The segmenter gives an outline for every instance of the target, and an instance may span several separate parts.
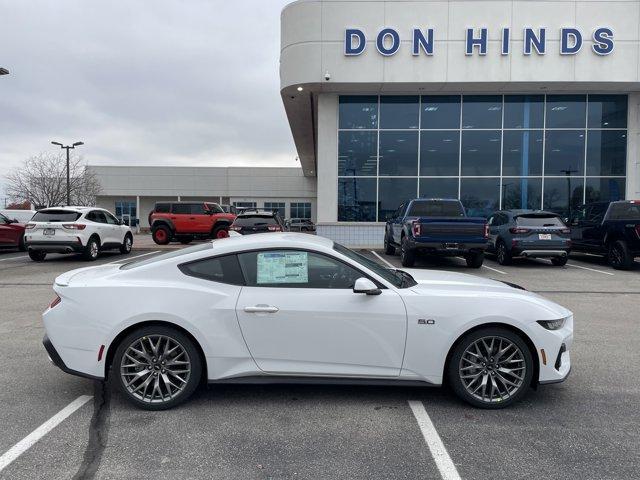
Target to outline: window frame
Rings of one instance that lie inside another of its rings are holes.
[[[218,284],[228,285],[240,287],[247,286],[246,278],[240,264],[237,251],[233,253],[229,253],[210,256],[193,260],[178,264],[177,267],[181,273],[187,276],[209,281]],[[218,281],[205,274],[200,274],[187,270],[190,265],[225,257],[235,257],[237,266],[239,270],[242,280],[242,284],[230,283]]]

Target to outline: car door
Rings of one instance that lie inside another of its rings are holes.
[[[392,235],[393,243],[400,244],[401,239],[402,225],[402,221],[403,215],[405,208],[405,204],[401,204],[400,206],[393,215],[393,217],[390,221],[390,226]]]
[[[581,249],[585,247],[583,236],[583,232],[587,223],[586,220],[590,208],[586,206],[581,206],[575,209],[569,222],[569,226],[571,231],[572,248],[577,249]]]
[[[109,235],[107,221],[106,217],[103,211],[95,210],[88,213],[85,217],[88,220],[92,222],[91,226],[93,232],[97,233],[100,239],[101,246],[105,244],[105,243],[109,243]]]
[[[204,203],[192,203],[191,206],[191,215],[189,219],[193,226],[194,231],[197,233],[205,234],[210,232],[212,224],[211,221],[211,217],[205,209]]]
[[[604,243],[605,229],[603,226],[604,215],[605,215],[608,204],[594,204],[587,209],[587,213],[582,231],[582,237],[583,245],[590,251],[595,251],[603,249]]]
[[[487,222],[489,227],[489,235],[488,248],[493,251],[495,248],[496,240],[499,233],[499,229],[501,214],[497,213],[490,216]]]
[[[369,295],[352,292],[355,279],[366,275],[332,256],[302,250],[263,250],[238,254],[247,286],[243,287],[237,303],[237,314],[241,329],[250,351],[259,368],[266,372],[285,375],[312,375],[394,377],[399,375],[404,351],[407,318],[404,303],[395,290],[383,288],[380,295]]]
[[[103,213],[105,216],[107,224],[105,228],[105,233],[108,243],[116,244],[122,244],[124,240],[124,230],[115,216],[110,213],[105,211]]]

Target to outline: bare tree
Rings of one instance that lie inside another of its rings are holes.
[[[13,201],[28,201],[39,208],[51,206],[62,205],[66,203],[66,157],[61,153],[40,153],[25,160],[23,164],[6,175],[7,184],[6,188],[7,194]],[[100,185],[94,174],[86,168],[81,157],[72,156],[70,160],[70,188],[71,204],[89,206],[95,205],[95,198],[101,191]]]

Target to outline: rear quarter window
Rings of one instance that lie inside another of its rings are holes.
[[[554,216],[518,216],[516,219],[516,224],[520,226],[529,226],[536,227],[540,226],[561,227],[565,226],[563,222],[558,217]]]
[[[169,213],[170,211],[170,204],[168,203],[157,203],[154,210],[157,213]]]
[[[640,220],[640,203],[615,203],[611,205],[610,211],[608,216],[610,220]]]
[[[234,285],[245,285],[244,278],[236,255],[225,255],[227,256],[214,257],[195,261],[179,265],[179,269],[186,275],[216,282]]]
[[[36,222],[72,222],[77,220],[82,214],[78,212],[63,210],[44,210],[42,211],[36,212],[31,221]]]

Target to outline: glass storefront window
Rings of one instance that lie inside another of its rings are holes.
[[[546,102],[546,128],[584,128],[586,124],[586,95],[548,95]]]
[[[568,177],[566,178],[545,178],[544,183],[544,192],[543,209],[557,213],[564,218],[571,218],[571,212],[578,206],[583,203],[584,181],[582,177]]]
[[[487,129],[499,129],[502,125],[502,96],[486,95],[463,95],[462,114],[462,129],[469,129],[480,128]]]
[[[627,128],[627,95],[589,95],[588,106],[588,128]]]
[[[496,176],[500,175],[501,132],[497,130],[491,131],[462,131],[462,138],[461,165],[461,174],[464,176]]]
[[[421,129],[459,129],[460,125],[461,99],[460,95],[444,95],[440,96],[421,96]]]
[[[392,216],[400,204],[417,196],[417,179],[413,178],[409,179],[403,178],[379,178],[378,193],[379,197],[378,204],[378,221],[385,221]]]
[[[338,174],[341,176],[373,176],[377,175],[377,148],[378,136],[376,131],[368,131],[364,132],[352,131],[341,131],[339,134],[338,149]]]
[[[381,131],[380,136],[379,159],[379,176],[417,176],[418,170],[418,132],[413,132]]]
[[[544,95],[508,95],[504,97],[504,128],[530,129],[543,128],[544,120]]]
[[[545,175],[568,175],[576,176],[583,174],[584,166],[585,130],[556,130],[546,132],[545,147],[545,162],[544,171]]]
[[[626,166],[626,156],[627,134],[627,130],[589,130],[587,140],[587,169],[586,174],[589,176],[607,176],[624,175]]]
[[[374,178],[340,178],[338,185],[338,221],[361,221],[372,222],[376,221],[376,188],[377,180]]]
[[[480,217],[487,217],[494,212],[499,209],[500,187],[500,178],[464,178],[461,180],[460,193],[460,198],[467,211],[467,216]]]
[[[503,177],[501,186],[502,200],[502,209],[540,209],[542,201],[542,178],[515,178]]]
[[[587,178],[585,189],[585,203],[600,201],[613,201],[622,200],[625,198],[626,182],[626,178]]]
[[[311,219],[311,203],[307,202],[292,202],[290,205],[291,214],[291,218],[296,218]]]
[[[285,209],[286,205],[284,202],[265,202],[264,205],[265,210],[273,211],[277,211],[280,218],[285,219],[286,217],[286,211],[285,213],[286,207]]]
[[[459,175],[459,131],[422,131],[420,139],[420,175],[425,176],[455,176]]]
[[[454,178],[421,178],[419,181],[419,197],[424,198],[433,198],[456,199],[458,198],[458,177]]]
[[[543,144],[543,130],[510,130],[503,132],[503,163],[502,176],[512,175],[517,176],[542,175]]]
[[[417,129],[419,125],[419,96],[382,96],[380,99],[380,129]]]
[[[378,96],[341,96],[339,99],[339,129],[376,129],[378,126]]]

